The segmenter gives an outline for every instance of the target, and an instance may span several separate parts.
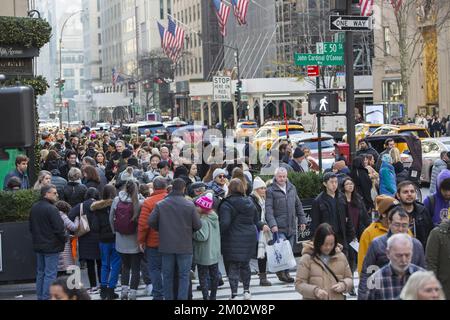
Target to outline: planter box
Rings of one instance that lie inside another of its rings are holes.
[[[29,231],[29,224],[28,221],[22,222],[0,223],[0,283],[9,282],[19,282],[32,280],[34,283],[36,276],[36,256],[33,250],[31,233]]]
[[[311,199],[301,199],[302,204],[305,215],[306,215],[307,223],[306,229],[302,232],[298,228],[297,235],[297,240],[295,244],[294,242],[294,246],[293,251],[295,256],[299,256],[301,255],[302,245],[298,242],[310,240],[312,236],[310,228],[311,224],[311,218],[310,214],[312,209],[313,198],[309,198]]]

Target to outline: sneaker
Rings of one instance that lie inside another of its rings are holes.
[[[246,291],[245,293],[244,291],[244,300],[251,300],[252,297],[250,292]]]
[[[130,289],[126,286],[122,286],[122,289],[120,297],[121,300],[128,300],[129,290]]]
[[[237,300],[238,298],[237,299],[237,294],[232,294],[230,298],[228,299],[231,300]]]
[[[99,292],[99,288],[97,287],[92,287],[94,288],[90,288],[88,291],[88,293],[92,295],[93,294],[98,294]]]
[[[128,300],[136,300],[137,296],[137,290],[131,289],[129,292],[128,296]]]
[[[146,286],[146,295],[148,296],[152,296],[153,287],[152,284],[150,284]]]

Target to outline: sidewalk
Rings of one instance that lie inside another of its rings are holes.
[[[35,283],[23,283],[21,284],[10,284],[0,285],[0,300],[36,300],[36,287]]]

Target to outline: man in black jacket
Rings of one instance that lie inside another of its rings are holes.
[[[374,158],[375,162],[377,162],[379,155],[379,154],[366,140],[362,139],[360,141],[359,139],[358,146],[359,148],[356,153],[356,156],[362,156],[367,154],[371,154]]]
[[[400,202],[403,207],[410,217],[410,229],[416,239],[417,238],[421,243],[424,249],[426,247],[426,243],[429,235],[434,226],[432,221],[432,217],[429,212],[427,208],[422,204],[416,201],[416,194],[415,185],[410,181],[403,181],[398,184],[397,190],[396,197]]]
[[[348,244],[355,238],[355,231],[352,222],[348,215],[347,207],[345,205],[345,201],[338,201],[343,195],[338,192],[338,180],[336,174],[330,172],[323,175],[323,184],[327,190],[320,193],[313,202],[311,214],[311,234],[313,234],[319,225],[323,223],[327,223],[331,225],[336,235],[337,242],[343,245],[343,251],[347,256],[348,250]]]
[[[47,300],[50,298],[49,293],[50,285],[57,277],[59,252],[63,252],[66,239],[64,224],[61,218],[58,210],[54,204],[57,200],[58,195],[56,187],[51,184],[41,187],[41,200],[34,204],[31,209],[29,221],[29,225],[32,236],[33,246],[37,256],[37,266],[36,287],[38,300]]]

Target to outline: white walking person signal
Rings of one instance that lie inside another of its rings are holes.
[[[327,109],[326,105],[328,105],[329,104],[327,100],[327,96],[323,96],[325,97],[321,99],[320,102],[320,106],[319,111],[327,111]]]

